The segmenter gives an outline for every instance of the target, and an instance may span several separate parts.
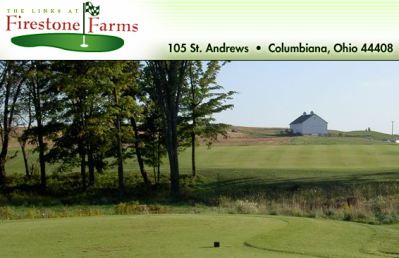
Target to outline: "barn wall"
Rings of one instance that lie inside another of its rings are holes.
[[[302,135],[302,124],[293,124],[289,126],[291,127],[290,128],[293,133],[301,133]]]
[[[317,115],[313,115],[313,116],[306,120],[302,125],[303,126],[302,130],[303,130],[302,134],[306,135],[308,134],[313,135],[317,135],[321,134],[322,135],[327,135],[328,133],[327,122],[326,122],[318,116]]]

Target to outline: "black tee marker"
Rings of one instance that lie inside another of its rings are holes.
[[[214,242],[214,247],[220,247],[220,242]]]

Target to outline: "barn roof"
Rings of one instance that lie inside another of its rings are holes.
[[[311,114],[307,115],[302,115],[295,120],[291,123],[290,122],[290,126],[292,124],[301,124],[314,115],[315,114]]]
[[[290,125],[295,124],[301,124],[307,120],[311,117],[315,116],[315,115],[328,124],[328,122],[324,120],[324,119],[319,116],[317,116],[313,111],[309,114],[307,114],[305,113],[299,117],[291,123],[290,124]]]

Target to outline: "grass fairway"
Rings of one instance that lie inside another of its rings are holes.
[[[197,147],[197,165],[198,169],[270,169],[279,170],[283,169],[298,170],[359,171],[359,170],[376,171],[399,170],[399,145],[261,145],[257,146],[216,146],[210,149],[206,147]],[[20,154],[16,158],[9,160],[6,164],[7,173],[11,174],[18,173],[24,173],[23,161]],[[180,167],[182,172],[191,170],[191,151],[188,149],[179,154]],[[126,172],[138,172],[138,166],[133,159],[128,159],[125,163]],[[166,158],[162,167],[163,171],[168,170],[168,162]],[[15,148],[9,151],[12,154],[19,149]],[[116,167],[112,167],[109,171],[116,172]],[[56,166],[49,166],[50,171]],[[73,171],[78,172],[80,168],[77,168]]]
[[[1,257],[163,257],[319,257],[399,257],[399,232],[397,227],[382,227],[363,225],[354,223],[300,218],[253,216],[245,215],[141,215],[139,216],[113,216],[81,218],[12,221],[2,222],[0,226]],[[221,248],[213,248],[213,241],[221,241]]]
[[[203,147],[198,148],[197,155],[197,164],[198,168],[207,169],[211,168],[232,169],[256,168],[279,169],[298,169],[302,170],[306,169],[329,170],[374,170],[395,169],[399,169],[399,146],[395,145],[291,145],[263,145],[261,146],[218,146],[209,150]],[[181,169],[190,169],[190,151],[185,151],[180,156]]]

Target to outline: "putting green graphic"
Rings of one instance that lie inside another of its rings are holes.
[[[36,34],[20,36],[12,38],[11,41],[13,44],[24,47],[35,47],[42,46],[53,47],[65,50],[83,52],[107,52],[116,50],[120,48],[124,45],[124,40],[118,37],[102,35],[85,35],[85,42],[87,45],[87,47],[82,47],[82,34],[72,33],[50,33],[46,34]]]
[[[107,52],[116,50],[120,48],[124,45],[124,40],[114,36],[86,34],[85,25],[85,14],[88,13],[92,16],[98,16],[100,13],[100,6],[95,6],[90,2],[83,2],[83,34],[73,33],[53,33],[37,34],[25,35],[12,38],[11,41],[15,45],[23,47],[36,47],[41,46],[52,47],[70,51],[85,52]]]

